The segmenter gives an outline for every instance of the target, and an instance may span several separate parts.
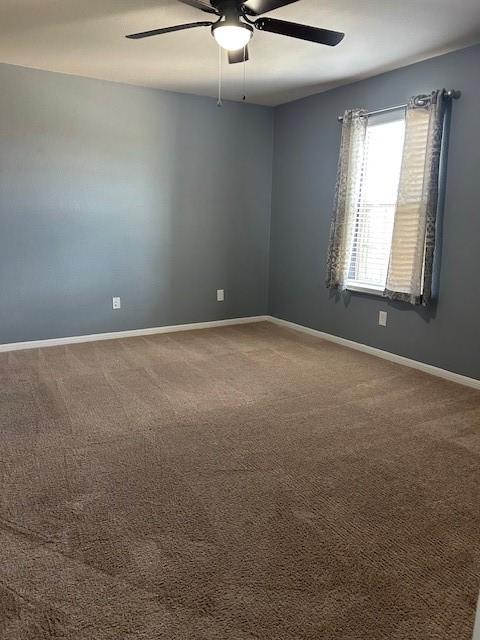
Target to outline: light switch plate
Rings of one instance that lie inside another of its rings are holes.
[[[223,302],[225,298],[224,297],[224,289],[218,289],[217,292],[217,301],[219,302]]]
[[[112,308],[113,310],[117,310],[121,308],[121,298],[119,297],[113,297],[112,300]]]
[[[386,327],[387,325],[387,312],[385,311],[380,311],[379,313],[378,324],[381,326]]]

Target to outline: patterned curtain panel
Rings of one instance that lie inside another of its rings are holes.
[[[443,90],[436,90],[430,95],[422,95],[412,98],[407,105],[405,139],[397,205],[395,217],[391,252],[385,294],[389,299],[400,300],[414,304],[428,304],[431,298],[435,236],[439,187],[439,171],[444,123],[446,97]]]
[[[332,288],[343,289],[348,275],[350,250],[354,235],[354,223],[359,199],[361,171],[359,169],[363,161],[366,130],[368,118],[364,109],[346,110],[343,119],[340,154],[335,195],[334,213],[331,228],[327,268],[327,287]]]

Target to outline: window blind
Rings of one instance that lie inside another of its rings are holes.
[[[400,175],[405,129],[405,113],[403,109],[392,113],[368,117],[362,161],[359,168],[359,182],[358,197],[350,239],[349,265],[346,285],[364,288],[384,290],[387,277]]]

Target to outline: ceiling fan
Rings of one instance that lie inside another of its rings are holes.
[[[218,18],[214,21],[202,21],[131,34],[125,37],[132,39],[140,39],[172,32],[210,25],[212,34],[219,45],[228,51],[228,57],[231,64],[248,61],[248,44],[253,34],[254,29],[265,31],[330,46],[336,46],[345,37],[343,33],[267,17],[254,18],[268,12],[293,3],[299,0],[177,0]]]

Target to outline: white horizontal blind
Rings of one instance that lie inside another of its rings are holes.
[[[400,110],[392,113],[369,117],[366,134],[363,161],[359,167],[360,190],[355,216],[353,235],[350,251],[347,285],[381,290],[385,288],[389,263],[395,212],[397,200],[405,130],[405,112]]]

